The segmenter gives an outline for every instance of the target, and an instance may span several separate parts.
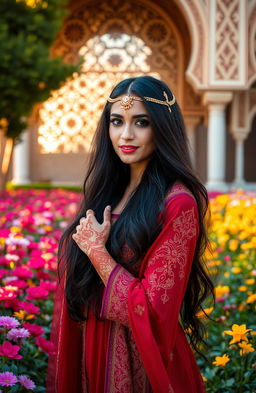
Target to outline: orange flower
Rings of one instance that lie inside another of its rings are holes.
[[[226,364],[226,363],[230,361],[230,359],[228,355],[224,354],[223,356],[217,356],[215,357],[215,361],[213,362],[211,362],[217,366],[223,366],[223,368]]]
[[[254,351],[254,347],[253,349],[252,344],[249,344],[245,342],[242,342],[238,344],[240,348],[241,348],[240,353],[241,356],[250,353],[248,352],[252,352]]]
[[[249,295],[249,296],[246,301],[246,303],[252,303],[256,301],[256,294],[253,294]]]
[[[246,329],[246,325],[244,324],[240,325],[234,324],[232,326],[232,331],[224,331],[224,333],[229,335],[233,336],[232,340],[228,343],[231,344],[233,344],[238,342],[242,340],[247,341],[248,341],[247,334],[248,332],[252,330],[253,329]]]

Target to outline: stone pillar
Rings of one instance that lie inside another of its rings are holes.
[[[12,183],[15,184],[28,184],[31,182],[29,178],[29,135],[27,130],[25,130],[21,135],[21,142],[20,142],[14,147],[13,160],[13,176]]]
[[[232,92],[206,92],[204,96],[204,102],[208,107],[209,114],[208,125],[207,157],[207,181],[206,186],[208,190],[228,191],[228,187],[225,181],[225,173],[226,143],[226,127],[225,110],[227,103],[231,101],[232,97]]]
[[[199,123],[199,117],[197,116],[185,116],[185,122],[188,139],[189,145],[190,156],[192,164],[192,167],[195,168],[196,166],[196,135],[195,133],[196,127]]]

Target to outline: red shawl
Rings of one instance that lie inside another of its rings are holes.
[[[188,393],[205,393],[205,388],[194,356],[179,322],[179,315],[186,289],[199,230],[197,204],[191,193],[182,185],[177,185],[172,188],[164,213],[164,227],[144,257],[137,277],[122,266],[117,265],[110,276],[103,294],[101,316],[105,321],[96,323],[86,323],[95,330],[106,323],[103,331],[109,330],[106,346],[107,354],[103,351],[99,378],[104,379],[104,390],[92,389],[98,393]],[[85,332],[86,324],[81,324],[71,321],[67,314],[65,302],[63,298],[63,289],[60,285],[55,308],[52,338],[57,346],[57,355],[49,361],[47,393],[73,393],[88,392],[88,386],[92,386],[92,375],[86,375],[86,370],[94,370],[93,357],[99,359],[100,346],[86,345],[86,337],[95,337],[93,332]],[[85,365],[85,359],[92,359],[90,365]],[[59,327],[56,335],[56,320]]]

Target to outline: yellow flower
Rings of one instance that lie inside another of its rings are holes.
[[[215,361],[213,362],[211,362],[217,366],[223,366],[223,368],[226,364],[226,363],[230,361],[230,359],[228,355],[224,354],[223,356],[217,356],[215,357]]]
[[[233,267],[231,270],[232,273],[235,274],[239,274],[241,272],[241,268],[239,267]]]
[[[244,324],[240,325],[234,324],[232,326],[232,331],[224,331],[224,333],[229,335],[233,336],[233,338],[229,343],[229,344],[233,344],[238,342],[242,340],[247,341],[248,341],[247,334],[248,332],[252,330],[253,329],[246,329],[246,325]]]
[[[256,294],[253,294],[249,295],[249,296],[246,301],[246,303],[252,303],[256,301]]]
[[[19,312],[14,312],[14,315],[21,320],[30,320],[34,318],[34,315],[32,314],[28,314],[26,311],[22,310],[17,311]]]
[[[238,344],[240,348],[241,348],[240,353],[241,356],[250,353],[248,352],[252,352],[254,351],[254,347],[253,349],[252,344],[244,343],[246,342],[242,342]]]
[[[245,292],[247,290],[247,286],[246,286],[242,285],[244,286],[239,286],[238,289],[240,292]]]
[[[224,277],[227,278],[230,276],[229,272],[224,272]]]
[[[236,251],[239,245],[239,241],[235,239],[233,239],[229,241],[229,249],[232,251]]]
[[[209,314],[213,311],[213,307],[208,307],[210,308],[206,308],[197,313],[197,315],[195,315],[199,318],[206,318],[205,314],[209,315],[207,314]]]
[[[10,226],[10,231],[16,233],[20,233],[21,232],[21,228],[16,226],[12,226],[11,228]]]
[[[250,285],[254,284],[255,280],[256,279],[253,278],[245,280],[245,283],[249,285]]]
[[[230,290],[229,286],[223,286],[219,285],[215,287],[215,292],[216,298],[222,297],[225,294],[229,294]]]

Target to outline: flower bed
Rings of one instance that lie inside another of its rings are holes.
[[[30,190],[26,191],[19,190],[7,192],[1,196],[0,205],[0,341],[0,392],[45,392],[45,378],[48,354],[55,352],[50,340],[50,325],[53,306],[53,296],[56,286],[57,249],[60,236],[68,221],[75,213],[80,195],[69,191],[53,190]]]
[[[256,193],[250,192],[245,193],[241,190],[233,194],[217,196],[211,200],[211,222],[210,235],[213,252],[206,255],[208,268],[215,282],[216,306],[214,310],[210,309],[206,310],[215,321],[207,321],[207,335],[206,340],[209,345],[209,349],[206,353],[208,363],[201,359],[198,359],[208,392],[228,393],[232,392],[251,393],[256,391],[256,353],[255,349],[256,339],[256,214]]]
[[[44,392],[48,353],[54,352],[54,348],[49,340],[57,262],[57,248],[61,233],[75,212],[80,196],[74,192],[59,190],[18,190],[6,192],[0,199],[0,381],[0,392]],[[208,268],[214,278],[217,301],[214,311],[205,304],[206,310],[215,321],[208,322],[206,339],[210,348],[206,354],[208,362],[198,357],[198,363],[201,369],[209,393],[256,392],[256,358],[255,354],[256,326],[256,193],[240,193],[215,196],[211,201],[212,220],[211,233],[211,242],[214,252],[206,255]]]

